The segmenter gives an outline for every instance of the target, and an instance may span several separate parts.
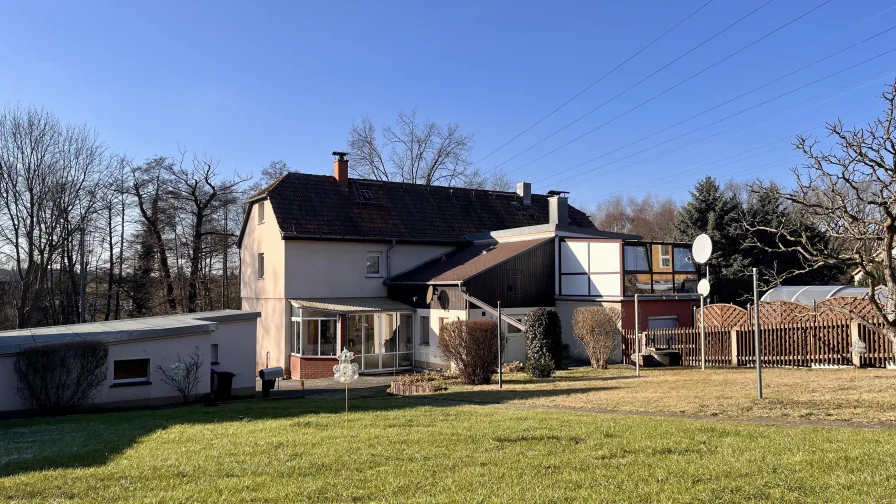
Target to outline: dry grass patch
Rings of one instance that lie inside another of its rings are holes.
[[[555,378],[535,380],[523,374],[505,375],[504,390],[500,392],[495,384],[484,387],[453,387],[441,397],[476,402],[498,402],[550,407],[669,413],[738,418],[767,418],[869,422],[896,422],[896,372],[876,369],[849,370],[763,369],[765,400],[756,400],[755,370],[746,368],[738,369],[643,369],[641,378],[635,378],[633,368],[618,366],[605,370],[584,368],[558,372]]]

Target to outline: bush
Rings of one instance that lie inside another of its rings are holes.
[[[620,326],[622,314],[618,308],[612,307],[580,307],[575,310],[573,316],[573,328],[575,337],[581,341],[593,367],[602,369],[606,369],[613,353],[621,344],[621,335]]]
[[[469,320],[448,322],[443,326],[439,336],[439,347],[444,356],[456,366],[460,381],[466,384],[490,384],[492,374],[497,371],[498,359],[497,323],[492,320]],[[503,340],[502,347],[506,344],[506,339]]]
[[[60,414],[72,412],[80,406],[92,401],[107,377],[108,348],[101,343],[93,341],[73,341],[56,344],[35,346],[25,350],[16,357],[13,368],[17,378],[17,392],[29,407],[35,409],[44,414]]]
[[[161,376],[161,381],[167,385],[173,390],[180,394],[184,403],[189,402],[191,396],[197,389],[201,381],[203,374],[203,362],[201,356],[198,351],[193,351],[186,358],[182,358],[178,353],[176,362],[167,367],[160,364],[156,366],[156,370]]]
[[[503,368],[503,373],[516,373],[521,372],[524,368],[523,362],[517,361],[511,361],[513,362],[504,363]]]
[[[552,375],[555,369],[559,368],[561,363],[563,346],[562,339],[562,326],[559,316],[554,309],[536,308],[528,313],[525,320],[526,330],[526,348],[527,370],[532,377],[548,377]],[[548,360],[551,365],[547,364]]]

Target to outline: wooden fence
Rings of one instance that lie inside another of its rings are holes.
[[[851,349],[853,341],[859,337],[866,345],[867,352],[861,359],[860,365],[868,367],[884,367],[887,361],[893,360],[892,345],[888,337],[881,331],[870,328],[855,321],[842,321],[807,321],[803,323],[760,325],[761,360],[764,366],[775,367],[807,367],[814,364],[837,365],[854,365]],[[706,366],[755,366],[754,330],[749,325],[736,328],[707,327],[705,331],[706,339]],[[701,362],[701,336],[698,328],[656,329],[642,332],[642,350],[648,347],[667,348],[681,352],[684,366],[699,366]],[[636,353],[636,341],[634,331],[624,331],[622,341],[622,357],[624,363],[633,364],[631,356]]]

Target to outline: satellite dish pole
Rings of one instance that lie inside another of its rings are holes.
[[[697,289],[700,296],[700,321],[701,343],[701,369],[705,370],[706,347],[705,328],[705,297],[710,293],[710,283],[708,279],[708,265],[707,268],[707,278],[701,279],[698,283]],[[712,240],[707,234],[703,233],[696,237],[692,246],[692,257],[697,264],[706,264],[712,253]]]

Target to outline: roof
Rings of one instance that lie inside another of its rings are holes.
[[[531,240],[493,243],[478,243],[458,249],[449,253],[442,258],[437,258],[409,271],[391,278],[390,283],[435,283],[462,282],[515,256],[541,244],[554,240],[550,237]]]
[[[254,196],[250,201],[268,198],[284,239],[333,239],[363,241],[375,240],[413,242],[466,243],[466,235],[548,223],[548,195],[532,194],[532,205],[524,205],[520,196],[514,192],[495,191],[349,178],[346,186],[339,185],[334,177],[327,175],[288,173]],[[568,211],[569,225],[594,229],[594,225],[584,212],[569,205]],[[248,209],[243,224],[243,230],[248,222]]]
[[[336,298],[318,298],[290,299],[291,304],[296,307],[324,311],[343,313],[371,313],[397,311],[415,311],[409,306],[386,297],[338,297]]]
[[[37,344],[47,344],[73,340],[96,340],[108,343],[136,340],[164,338],[196,333],[211,332],[217,329],[217,323],[259,318],[260,313],[235,310],[220,310],[222,311],[202,312],[100,322],[43,327],[8,331],[0,331],[0,355],[17,353],[30,346]]]
[[[761,301],[791,301],[803,304],[811,305],[812,303],[835,297],[866,297],[869,293],[868,287],[861,287],[850,285],[837,285],[835,286],[779,286],[771,289],[762,296]],[[885,290],[878,290],[877,295],[879,299],[886,296]]]

